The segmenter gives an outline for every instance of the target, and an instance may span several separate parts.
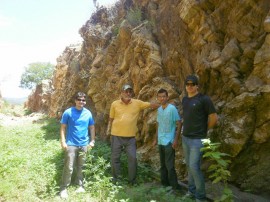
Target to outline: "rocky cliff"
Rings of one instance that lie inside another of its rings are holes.
[[[79,31],[84,40],[82,46],[73,46],[67,47],[63,54],[59,57],[52,83],[52,91],[47,111],[50,116],[56,117],[65,109],[73,104],[73,95],[78,91],[86,91],[89,97],[88,106],[95,115],[98,136],[106,140],[104,133],[107,123],[110,105],[114,100],[119,98],[120,88],[125,82],[134,85],[135,97],[147,101],[154,101],[158,89],[162,87],[169,91],[170,100],[176,104],[181,112],[180,101],[184,94],[184,78],[189,74],[196,73],[200,79],[200,91],[209,95],[214,102],[219,116],[219,124],[209,135],[213,141],[222,142],[222,150],[232,155],[232,163],[230,169],[232,173],[231,181],[244,190],[250,190],[256,193],[270,193],[270,177],[268,173],[270,169],[270,104],[270,4],[268,0],[245,0],[239,1],[200,0],[121,0],[112,8],[99,8]],[[142,114],[138,125],[140,129],[137,138],[142,159],[149,162],[157,168],[159,164],[156,149],[150,147],[155,131],[155,120],[156,112],[152,110],[145,110]],[[181,149],[179,148],[177,165],[180,178],[184,179],[185,175]]]

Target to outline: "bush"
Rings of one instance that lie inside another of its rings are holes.
[[[208,177],[213,180],[212,183],[214,184],[220,182],[222,182],[224,186],[223,193],[219,201],[233,201],[233,196],[232,192],[228,186],[228,180],[231,175],[229,170],[228,169],[229,163],[232,161],[224,159],[230,155],[218,151],[219,147],[220,147],[220,143],[212,143],[209,138],[208,139],[203,140],[204,147],[200,150],[204,153],[202,157],[208,159],[211,163],[211,164],[206,172],[210,172],[212,174]]]
[[[130,9],[127,14],[126,18],[127,20],[130,24],[130,25],[134,27],[139,25],[140,23],[141,25],[142,19],[142,12],[140,8],[138,7],[133,8],[135,9]]]

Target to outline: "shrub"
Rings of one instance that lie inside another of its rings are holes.
[[[130,9],[127,14],[126,18],[127,20],[130,24],[130,25],[134,27],[139,25],[142,21],[142,12],[140,8],[138,7],[133,8],[135,9]]]
[[[229,156],[228,154],[218,151],[219,147],[220,147],[220,143],[211,143],[211,139],[204,139],[203,142],[204,147],[200,150],[204,153],[202,157],[207,159],[212,163],[209,167],[207,171],[211,173],[212,174],[208,177],[213,180],[212,183],[214,184],[219,182],[223,183],[224,186],[223,193],[219,201],[233,201],[232,196],[233,198],[233,196],[232,192],[228,186],[228,180],[231,175],[229,170],[228,169],[229,163],[232,161],[228,160],[224,159],[224,158]]]

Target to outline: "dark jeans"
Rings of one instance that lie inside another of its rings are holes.
[[[112,149],[111,156],[112,175],[115,182],[119,177],[121,173],[121,164],[120,159],[123,146],[124,147],[127,154],[128,160],[128,179],[130,183],[134,183],[136,181],[137,167],[136,148],[136,141],[135,137],[121,137],[112,135],[111,144],[111,151]]]
[[[68,146],[66,151],[65,152],[65,159],[63,172],[62,177],[62,183],[60,189],[61,190],[65,189],[66,187],[70,185],[71,181],[71,177],[73,172],[74,166],[76,169],[76,174],[77,172],[76,179],[76,184],[80,185],[78,186],[83,186],[83,167],[85,163],[87,150],[87,146],[83,146],[79,147],[75,146]]]
[[[170,142],[167,146],[159,145],[160,164],[161,164],[160,174],[161,180],[162,185],[167,186],[171,186],[175,189],[179,186],[178,184],[177,175],[175,169],[175,151],[172,147],[172,145]]]

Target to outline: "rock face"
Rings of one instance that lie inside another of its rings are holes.
[[[34,112],[38,112],[36,111],[47,113],[51,104],[50,99],[52,92],[51,80],[43,80],[42,83],[37,86],[36,87],[34,91],[30,94],[26,103],[25,102],[25,107]]]
[[[219,116],[219,124],[210,135],[212,140],[221,142],[223,151],[229,153],[232,157],[232,163],[230,169],[232,173],[231,181],[244,190],[250,190],[256,193],[270,193],[270,155],[270,104],[270,5],[268,0],[245,0],[241,1],[203,0],[138,0],[128,1],[122,0],[117,3],[115,7],[108,9],[101,7],[79,31],[84,40],[81,47],[68,47],[59,58],[52,84],[53,90],[49,99],[48,111],[50,115],[55,117],[65,109],[74,103],[72,96],[78,91],[85,91],[89,96],[88,106],[95,115],[98,136],[106,140],[104,133],[106,129],[110,105],[114,100],[119,98],[121,85],[128,82],[134,86],[135,97],[147,101],[155,101],[156,93],[161,87],[169,91],[170,101],[175,103],[182,112],[180,102],[184,94],[184,78],[189,74],[196,73],[200,79],[200,91],[209,95],[214,102]],[[148,109],[143,112],[138,125],[140,130],[137,136],[139,151],[143,159],[158,168],[157,150],[150,147],[155,131],[155,121],[156,111]],[[185,176],[182,153],[180,148],[177,154],[177,165],[180,178]]]

